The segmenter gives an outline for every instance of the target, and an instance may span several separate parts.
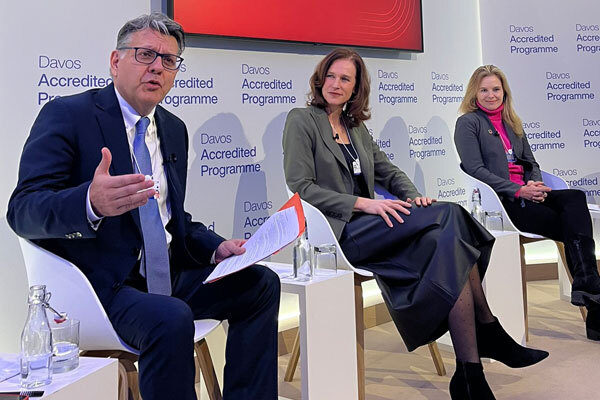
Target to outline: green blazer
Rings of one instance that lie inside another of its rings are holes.
[[[298,192],[301,198],[318,208],[327,218],[338,240],[346,224],[351,219],[357,198],[354,194],[354,185],[351,173],[339,145],[335,142],[326,111],[316,107],[292,109],[287,116],[283,134],[284,168],[287,186],[293,192]],[[381,151],[369,133],[365,125],[361,124],[350,131],[352,141],[359,155],[362,172],[365,176],[370,198],[374,198],[374,188],[376,183],[400,199],[413,198],[421,195],[405,173],[389,161],[385,153]]]

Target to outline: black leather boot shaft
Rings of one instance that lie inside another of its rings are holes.
[[[572,304],[582,306],[586,305],[586,300],[589,301],[600,303],[600,277],[597,266],[595,254],[595,244],[592,238],[583,236],[579,236],[575,239],[569,240],[564,244],[567,248],[567,254],[569,258],[569,267],[573,279],[571,299]]]
[[[600,305],[593,303],[589,303],[587,308],[588,312],[586,320],[586,332],[587,338],[591,340],[600,341]]]

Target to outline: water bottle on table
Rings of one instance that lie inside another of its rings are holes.
[[[30,287],[28,300],[29,308],[27,319],[21,335],[21,385],[23,388],[30,389],[51,383],[52,377],[52,342],[51,331],[44,304],[46,301],[46,289],[45,285],[36,285]]]
[[[474,188],[472,195],[472,205],[471,216],[479,222],[485,227],[485,219],[486,217],[485,212],[482,207],[481,200],[481,194],[479,188]]]
[[[313,257],[312,255],[313,249],[308,240],[308,228],[305,222],[305,230],[296,241],[293,248],[293,278],[298,281],[307,281],[313,278]]]

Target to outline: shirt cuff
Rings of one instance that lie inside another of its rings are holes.
[[[90,199],[90,187],[88,187],[86,198],[86,213],[88,221],[92,229],[95,231],[97,230],[103,218],[96,215],[93,210]]]
[[[520,189],[516,192],[515,193],[514,197],[516,198],[520,198],[520,194],[521,188],[518,188]]]
[[[213,253],[210,260],[210,264],[216,264],[215,255],[216,257],[216,251],[214,252]]]

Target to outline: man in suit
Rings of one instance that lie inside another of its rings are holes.
[[[242,240],[226,240],[195,221],[183,209],[186,186],[188,139],[186,127],[182,121],[159,105],[171,88],[182,61],[180,55],[184,47],[184,33],[181,26],[162,14],[154,13],[127,22],[118,34],[116,49],[110,55],[110,69],[114,84],[48,102],[40,112],[23,149],[17,186],[9,202],[8,221],[16,233],[75,263],[90,280],[116,331],[125,342],[140,350],[139,367],[140,390],[144,399],[195,399],[193,347],[194,319],[209,318],[229,321],[224,387],[224,399],[277,399],[277,317],[280,293],[279,278],[265,267],[253,266],[211,284],[202,284],[216,263],[234,254],[243,254]]]

